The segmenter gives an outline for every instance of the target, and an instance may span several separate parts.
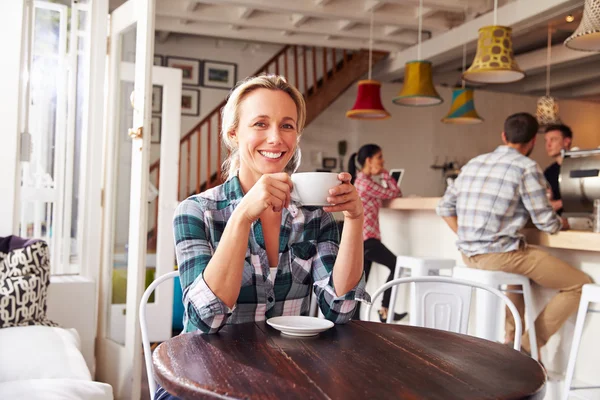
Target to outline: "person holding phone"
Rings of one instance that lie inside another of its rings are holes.
[[[353,177],[352,181],[362,201],[364,210],[363,244],[364,250],[364,264],[365,278],[368,279],[372,263],[376,262],[385,266],[390,270],[386,283],[390,281],[394,275],[396,264],[396,257],[381,241],[379,222],[379,211],[384,200],[403,196],[396,182],[384,168],[384,160],[381,148],[375,144],[366,144],[360,148],[358,152],[351,155],[349,161],[348,170]],[[391,292],[391,288],[384,292],[382,303],[382,307],[378,312],[381,323],[387,321]],[[398,321],[405,317],[407,313],[395,314],[393,320]],[[380,184],[376,182],[373,177],[379,175],[381,179]],[[359,318],[360,310],[360,304],[355,314],[355,318]]]

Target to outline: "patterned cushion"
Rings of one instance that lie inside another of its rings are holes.
[[[46,318],[46,304],[47,288],[50,282],[50,273],[48,257],[48,245],[43,241],[25,241],[16,237],[0,238],[0,328],[18,326],[38,325],[53,326],[58,326]],[[19,242],[19,246],[14,245]]]

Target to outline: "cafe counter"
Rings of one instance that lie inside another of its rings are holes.
[[[465,266],[461,255],[456,247],[456,235],[436,213],[435,209],[441,198],[430,197],[406,197],[385,202],[380,212],[380,224],[383,243],[397,255],[448,258],[456,260],[457,265]],[[586,272],[595,282],[600,282],[600,233],[581,231],[562,231],[553,235],[546,234],[533,227],[522,230],[529,244],[541,246],[549,253]],[[593,367],[600,356],[600,349],[595,345],[597,336],[600,332],[600,319],[594,314],[588,314],[582,342],[584,351],[580,351],[575,377],[586,382],[600,383],[600,371]],[[574,314],[542,350],[542,360],[549,371],[564,374],[569,354],[575,321]],[[376,266],[371,273],[374,277],[369,279],[367,290],[371,293],[384,283],[388,272],[384,267]],[[556,291],[534,286],[536,309],[540,311]],[[399,304],[398,307],[407,307]]]

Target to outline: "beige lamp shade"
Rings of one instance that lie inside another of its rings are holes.
[[[536,117],[538,122],[541,127],[551,125],[558,124],[562,124],[558,114],[559,110],[558,104],[555,98],[548,96],[543,96],[538,99],[537,104]]]
[[[402,89],[399,93],[392,101],[397,105],[412,106],[428,106],[437,105],[443,102],[443,100],[434,87],[432,79],[432,64],[428,61],[412,61],[405,64],[404,84]]]
[[[586,0],[584,6],[583,15],[580,24],[574,33],[565,40],[564,44],[570,49],[584,51],[600,51],[600,0]]]
[[[443,123],[450,124],[475,124],[483,122],[483,120],[477,113],[474,106],[474,92],[472,89],[460,87],[453,90],[452,102],[451,107],[447,115],[442,120]]]
[[[524,78],[525,74],[518,66],[514,58],[512,43],[512,29],[509,27],[493,25],[480,28],[476,54],[475,58],[470,68],[464,72],[462,78],[466,81],[476,83],[503,83],[514,82]]]

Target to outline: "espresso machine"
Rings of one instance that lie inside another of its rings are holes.
[[[599,217],[593,214],[598,212],[594,207],[594,200],[600,200],[600,148],[590,150],[562,151],[563,160],[559,180],[560,191],[563,204],[564,216],[571,217],[580,217],[593,219]]]

